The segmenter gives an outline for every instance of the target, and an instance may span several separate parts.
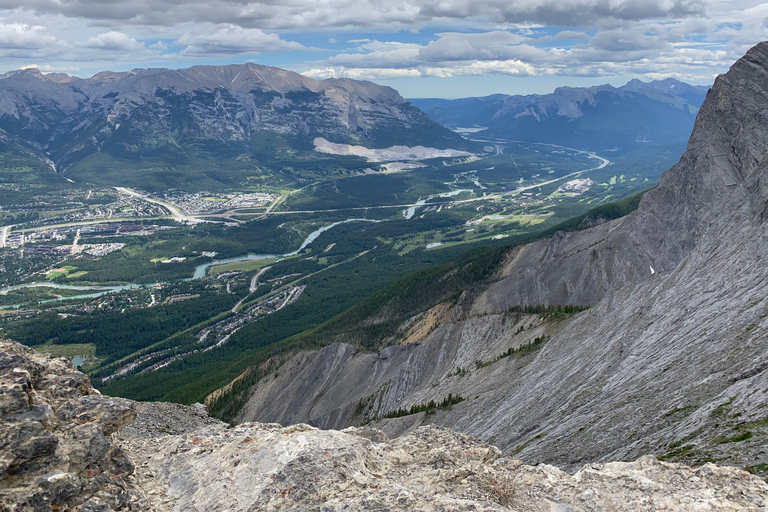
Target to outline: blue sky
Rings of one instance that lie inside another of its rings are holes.
[[[34,66],[45,72],[57,71],[87,77],[103,70],[119,71],[147,67],[186,68],[194,65],[254,62],[292,70],[315,78],[344,77],[370,80],[397,88],[405,97],[462,97],[500,93],[513,94],[546,93],[561,85],[582,86],[610,83],[618,86],[633,78],[648,80],[672,77],[698,84],[708,84],[751,46],[768,37],[768,2],[691,0],[265,0],[256,3],[246,0],[137,0],[130,2],[107,2],[96,0],[27,0],[23,2],[0,0],[0,72]]]

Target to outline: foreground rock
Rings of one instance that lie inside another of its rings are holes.
[[[587,466],[573,476],[549,465],[531,466],[503,457],[499,449],[462,434],[435,427],[422,427],[393,441],[376,429],[319,430],[305,425],[245,424],[232,428],[209,417],[201,405],[143,404],[98,395],[85,376],[64,359],[52,359],[13,342],[0,342],[0,511],[50,511],[107,512],[115,510],[168,511],[283,511],[288,510],[347,511],[367,510],[470,511],[512,510],[531,511],[629,510],[692,510],[720,511],[765,510],[768,505],[768,484],[739,469],[707,465],[696,469],[659,462],[650,456],[634,462]]]
[[[89,379],[64,358],[52,359],[14,342],[0,341],[0,510],[16,511],[77,510],[99,512],[114,510],[146,510],[146,504],[127,479],[135,467],[124,452],[112,441],[111,434],[134,421],[136,415],[133,403],[127,400],[101,396],[90,384]]]
[[[352,428],[342,431],[323,431],[305,425],[243,424],[231,429],[207,427],[194,432],[157,439],[129,438],[127,448],[138,463],[137,477],[158,512],[174,510],[280,511],[289,510],[339,511],[377,510],[430,511],[487,511],[500,510],[545,511],[616,510],[636,511],[665,510],[717,511],[764,510],[768,504],[768,485],[758,478],[734,468],[723,468],[710,464],[694,469],[645,457],[634,462],[588,465],[572,476],[550,465],[528,466],[519,461],[507,458],[495,447],[443,428],[421,427],[411,434],[392,440],[374,429]]]

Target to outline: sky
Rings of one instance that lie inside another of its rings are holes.
[[[768,38],[768,2],[741,0],[267,0],[138,0],[128,1],[78,0],[0,0],[0,73],[28,67],[86,77],[103,70],[120,71],[147,67],[180,68],[202,65],[252,62],[289,69],[314,78],[344,77],[369,80],[396,88],[403,96],[452,98],[495,94],[547,93],[560,86],[622,85],[634,77],[646,81],[671,77],[695,84],[708,85],[753,45]]]

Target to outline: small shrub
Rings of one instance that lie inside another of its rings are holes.
[[[491,500],[503,506],[510,506],[514,497],[515,491],[513,476],[507,474],[501,475],[496,474],[484,477],[481,483],[481,488],[487,492]]]

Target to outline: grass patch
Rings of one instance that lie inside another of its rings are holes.
[[[741,442],[749,439],[754,436],[751,432],[747,431],[738,434],[730,438],[731,443],[732,442]]]
[[[51,343],[48,343],[31,347],[39,352],[49,354],[54,357],[95,356],[96,345],[92,343],[58,345]]]
[[[674,449],[662,455],[658,456],[658,460],[663,461],[667,461],[690,455],[696,447],[695,445],[691,444],[686,445],[681,447],[677,447],[678,443],[674,443],[670,446]]]
[[[724,436],[717,437],[714,441],[715,444],[720,444],[741,442],[745,441],[753,437],[752,432],[748,431],[744,431],[730,437]]]
[[[768,464],[764,463],[758,463],[760,464],[750,465],[745,467],[745,470],[753,474],[763,474],[768,473]]]
[[[230,263],[226,264],[211,266],[208,271],[209,275],[213,275],[230,271],[249,271],[258,270],[275,262],[277,258],[267,258],[269,259],[255,260],[250,260]]]

